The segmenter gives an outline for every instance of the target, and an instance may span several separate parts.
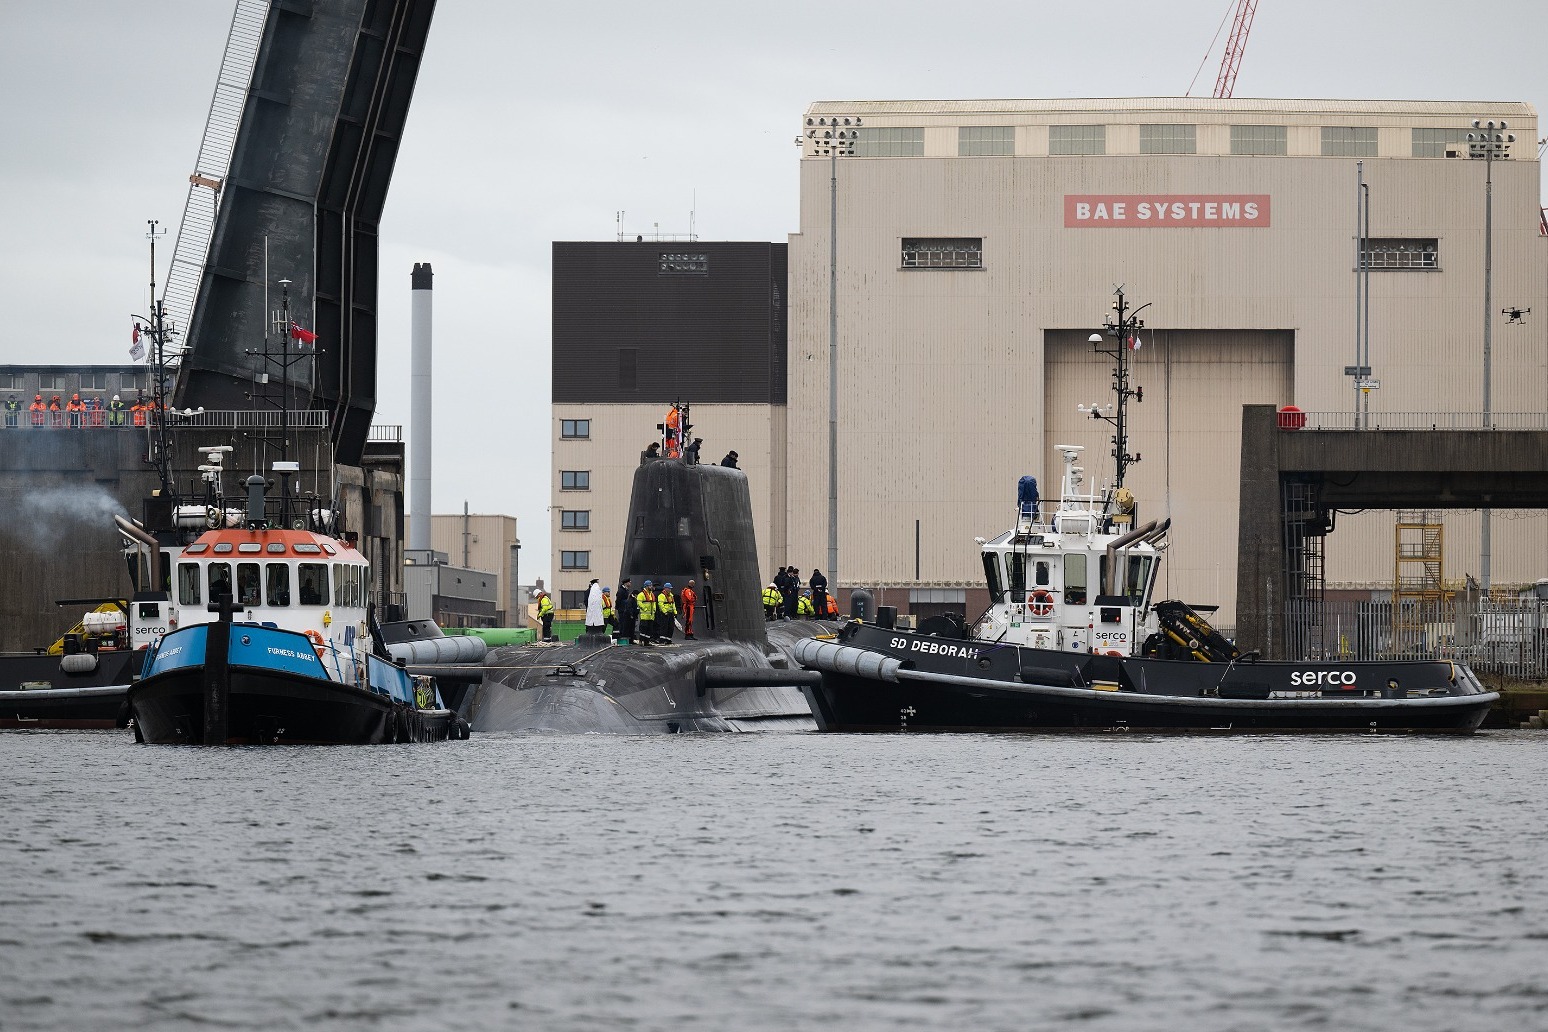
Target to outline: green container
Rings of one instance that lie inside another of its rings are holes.
[[[470,636],[479,637],[490,647],[531,644],[536,641],[537,633],[534,628],[443,628],[445,635]]]

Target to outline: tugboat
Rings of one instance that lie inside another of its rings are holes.
[[[203,471],[212,491],[205,510],[212,526],[178,554],[163,612],[137,604],[134,616],[166,621],[147,652],[140,678],[129,689],[128,698],[137,740],[155,744],[367,744],[426,741],[465,736],[466,725],[444,707],[430,678],[414,678],[390,656],[370,612],[371,565],[339,530],[336,513],[313,499],[298,501],[289,484],[300,464],[281,460],[273,465],[283,484],[279,499],[266,499],[264,476],[249,476],[246,512],[226,508],[219,491],[222,448],[209,448]],[[120,531],[150,550],[150,584],[161,582],[157,539],[120,517]]]
[[[144,654],[134,650],[128,631],[128,602],[123,599],[59,599],[59,606],[91,606],[79,623],[48,648],[0,655],[0,728],[57,729],[105,729],[126,727],[128,722],[127,689]]]
[[[1140,392],[1129,385],[1127,340],[1143,325],[1127,307],[1120,287],[1106,350],[1096,334],[1097,352],[1115,358],[1116,415],[1094,414],[1114,425],[1115,480],[1108,489],[1087,489],[1078,445],[1056,445],[1064,464],[1059,501],[1045,508],[1033,477],[1020,478],[1014,525],[991,541],[978,538],[992,605],[971,627],[957,615],[927,619],[916,632],[878,624],[848,623],[833,640],[809,639],[795,644],[793,656],[822,680],[804,688],[821,731],[1225,730],[1238,731],[1395,731],[1472,733],[1499,695],[1485,689],[1466,665],[1445,660],[1379,662],[1261,661],[1256,652],[1242,653],[1195,608],[1179,600],[1152,600],[1171,522],[1137,524],[1137,505],[1123,483],[1127,465],[1126,403]]]
[[[301,358],[290,351],[289,280],[283,279],[278,358],[266,337],[261,355],[279,369],[277,459],[271,467],[282,483],[278,499],[266,498],[267,479],[258,473],[247,478],[246,507],[228,507],[222,482],[229,445],[202,447],[203,504],[181,504],[171,473],[171,440],[163,418],[151,445],[163,488],[159,507],[147,503],[147,526],[114,517],[131,557],[136,591],[131,607],[130,632],[135,642],[149,642],[139,676],[128,689],[127,699],[136,739],[151,744],[374,744],[467,738],[467,723],[444,706],[432,677],[414,677],[390,654],[374,618],[371,565],[340,526],[338,509],[327,500],[300,496],[291,486],[301,464],[289,460],[290,366]],[[157,354],[158,392],[164,391],[165,373],[159,356],[167,335],[158,302],[152,332]],[[158,393],[157,416],[165,410],[164,394]]]

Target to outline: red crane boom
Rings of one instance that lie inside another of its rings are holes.
[[[1238,0],[1231,33],[1225,49],[1213,96],[1217,99],[1231,98],[1237,74],[1253,21],[1257,0]]]

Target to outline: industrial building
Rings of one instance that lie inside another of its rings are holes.
[[[1297,405],[1318,423],[1344,425],[1360,407],[1367,425],[1542,427],[1548,387],[1548,238],[1543,235],[1535,110],[1522,103],[1172,99],[813,103],[800,124],[800,228],[788,240],[788,324],[780,396],[724,414],[705,458],[734,438],[760,505],[759,547],[765,563],[827,567],[830,348],[836,345],[839,509],[838,583],[871,588],[904,611],[980,610],[985,602],[974,535],[993,535],[1011,522],[1017,477],[1031,472],[1052,492],[1056,444],[1081,444],[1090,479],[1112,477],[1112,427],[1089,410],[1111,402],[1110,364],[1086,341],[1102,331],[1119,285],[1146,324],[1129,344],[1142,402],[1131,406],[1129,483],[1145,517],[1174,519],[1164,594],[1222,606],[1221,624],[1234,622],[1242,405]],[[599,284],[599,270],[555,263],[555,583],[572,587],[563,554],[582,551],[558,521],[574,496],[561,480],[580,452],[563,428],[589,420],[590,508],[622,511],[635,458],[672,392],[637,387],[637,399],[558,386],[574,359],[561,297]],[[1326,550],[1327,586],[1379,588],[1393,581],[1396,544],[1392,512],[1339,513]],[[1544,574],[1548,523],[1538,511],[1492,513],[1492,580],[1529,583]],[[1448,578],[1480,571],[1480,516],[1453,511],[1444,528]],[[656,244],[662,290],[672,285],[665,263],[702,264],[706,290],[720,296],[710,245]],[[586,548],[609,578],[617,570],[614,524],[594,520]],[[1505,123],[1498,148],[1469,147],[1473,119]],[[619,310],[615,339],[631,332],[629,311]],[[691,368],[676,381],[687,396],[695,385]]]

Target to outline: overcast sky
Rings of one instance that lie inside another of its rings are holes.
[[[1132,0],[843,3],[791,0],[774,6],[695,2],[526,4],[500,0],[439,0],[383,222],[378,422],[408,424],[409,274],[414,261],[431,261],[435,271],[435,510],[509,513],[520,520],[523,581],[548,573],[550,248],[552,241],[613,239],[620,210],[628,233],[686,232],[693,209],[701,239],[782,241],[797,228],[797,132],[804,107],[814,100],[1167,96],[1211,94],[1226,35],[1229,0]],[[0,361],[128,362],[130,313],[147,308],[146,219],[157,218],[172,231],[160,251],[163,280],[231,19],[231,0],[0,0]],[[1543,0],[1261,0],[1234,92],[1239,97],[1461,100],[1548,103],[1548,3]]]

